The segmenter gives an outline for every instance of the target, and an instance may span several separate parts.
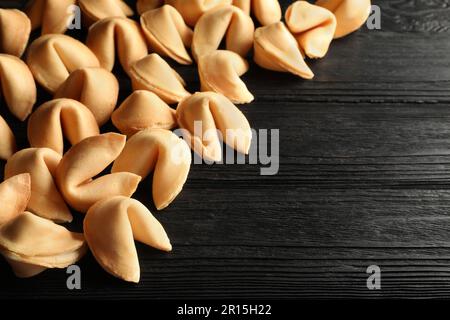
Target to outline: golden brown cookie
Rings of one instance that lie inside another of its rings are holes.
[[[25,211],[31,196],[31,177],[29,173],[21,174],[5,179],[0,185],[0,202],[2,205],[2,209],[0,212],[0,227],[6,223],[14,219]]]
[[[29,212],[25,212],[0,227],[0,252],[11,266],[16,276],[23,278],[31,277],[43,271],[48,268],[65,268],[77,262],[86,253],[87,249],[83,234],[79,233],[73,233],[49,220],[37,216]]]
[[[221,50],[216,50],[199,58],[198,65],[198,69],[201,85],[201,91],[213,91],[224,95],[234,103],[238,104],[249,103],[253,101],[254,97],[247,88],[245,84],[239,77],[246,73],[249,68],[247,61],[237,54],[231,51]]]
[[[60,223],[72,222],[72,216],[69,210],[55,184],[54,179],[56,172],[56,168],[61,160],[62,156],[53,150],[46,148],[32,148],[21,150],[12,156],[8,161],[5,167],[5,179],[23,173],[29,173],[31,177],[31,197],[27,207],[28,210],[44,218]]]
[[[200,18],[195,28],[192,45],[192,54],[197,61],[202,55],[210,53],[218,49],[224,37],[226,41],[226,49],[237,53],[243,57],[245,57],[252,47],[255,28],[252,19],[241,10],[234,6],[222,6],[207,12]]]
[[[175,70],[171,68],[169,64],[157,54],[151,54],[133,64],[130,69],[130,77],[132,81],[133,90],[147,90],[152,92],[159,96],[164,101],[169,104],[180,102],[183,98],[192,95],[184,88],[186,84],[180,75]]]
[[[105,69],[96,67],[79,68],[71,73],[65,82],[59,87],[54,96],[55,99],[62,98],[67,98],[77,100],[86,106],[93,114],[99,126],[101,126],[109,120],[114,109],[117,103],[119,92],[119,85],[118,81],[114,75]]]
[[[176,111],[170,107],[154,93],[146,90],[137,90],[130,95],[112,115],[112,121],[115,126],[122,133],[129,136],[133,135],[138,132],[147,129],[164,129],[171,130],[177,126]]]
[[[311,79],[315,76],[306,63],[298,46],[297,41],[282,22],[279,22],[268,26],[258,28],[255,32],[254,55],[255,62],[260,66],[267,69],[280,72],[289,72],[306,79]]]
[[[128,72],[131,64],[143,58],[147,55],[148,51],[146,43],[140,27],[137,22],[127,18],[119,17],[113,17],[100,20],[90,27],[86,43],[87,45],[97,57],[102,67],[111,72],[115,64],[117,51],[117,57],[125,71]]]
[[[65,200],[71,207],[84,214],[95,203],[100,200],[119,195],[130,197],[136,190],[138,185],[141,180],[140,176],[130,173],[119,173],[104,175],[94,179],[98,175],[120,155],[126,143],[126,136],[114,133],[108,133],[88,138],[73,146],[63,157],[56,171],[56,179],[57,185]]]
[[[278,0],[234,0],[233,5],[238,7],[242,10],[249,15],[252,11],[259,23],[263,26],[269,25],[280,21],[282,17],[282,10]]]
[[[37,82],[50,92],[54,93],[62,84],[69,77],[70,73],[80,68],[87,67],[100,67],[99,61],[93,52],[81,42],[69,36],[56,34],[50,34],[39,37],[31,44],[28,50],[27,63]]]
[[[0,159],[5,160],[6,160],[13,155],[16,150],[16,144],[14,135],[12,131],[6,121],[0,116]]]
[[[75,100],[62,98],[49,101],[40,106],[36,110],[30,117],[28,124],[28,137],[31,147],[40,148],[50,148],[62,155],[64,152],[64,137],[73,145],[88,137],[94,136],[99,134],[99,128],[93,114],[86,106]]]
[[[207,0],[188,0],[190,1],[182,0],[166,0],[166,4],[168,4],[176,8],[180,13],[183,17],[185,21],[189,26],[194,27],[201,16],[205,13],[215,8],[232,4],[232,0],[213,0],[215,1]]]
[[[116,196],[98,202],[89,209],[84,220],[84,230],[87,242],[94,256],[100,265],[109,273],[118,278],[131,282],[138,283],[140,279],[140,270],[139,261],[135,244],[135,240],[147,245],[163,251],[170,252],[172,248],[170,241],[163,227],[151,213],[143,204],[136,200],[124,197]]]
[[[248,154],[250,148],[252,137],[251,129],[248,121],[243,113],[227,98],[220,94],[212,92],[202,92],[193,94],[192,96],[185,99],[178,105],[177,112],[178,123],[183,130],[182,131],[184,137],[190,146],[199,156],[210,161],[222,161],[222,156],[221,140],[223,140],[230,147],[244,154]]]
[[[73,11],[70,7],[76,5],[77,1],[75,0],[32,0],[28,2],[25,11],[31,21],[32,31],[40,27],[41,27],[41,34],[62,34],[66,32],[71,19],[73,16]]]
[[[316,0],[316,5],[323,7],[333,12],[336,18],[337,22],[337,26],[334,38],[340,38],[345,36],[357,30],[365,23],[368,18],[370,14],[371,8],[371,0]]]
[[[332,12],[319,6],[313,5],[305,1],[297,1],[290,5],[285,16],[286,24],[288,28],[297,40],[300,47],[309,58],[323,58],[326,54],[333,39],[336,29],[336,18]]]
[[[27,65],[22,60],[15,56],[3,54],[0,54],[0,72],[1,92],[9,109],[13,115],[17,117],[19,120],[24,121],[32,111],[34,105],[36,101],[37,93],[36,85],[31,72]]]
[[[26,14],[19,10],[13,9],[0,9],[0,53],[3,53],[21,57],[25,50],[30,36],[31,28],[31,23]]]
[[[133,10],[122,0],[78,0],[78,3],[82,11],[85,24],[90,25],[100,20],[113,17],[128,17],[134,14]]]
[[[161,210],[167,207],[181,191],[186,181],[190,170],[191,158],[191,152],[186,142],[170,131],[162,129],[147,129],[136,133],[127,143],[122,153],[116,160],[113,165],[112,172],[131,172],[140,176],[144,179],[153,171],[153,185],[152,189],[154,202],[157,209]]]
[[[158,54],[170,57],[179,63],[187,65],[192,64],[192,60],[185,47],[190,47],[192,42],[193,32],[185,23],[180,13],[170,5],[164,5],[163,7],[145,12],[140,18],[142,29],[151,48]]]

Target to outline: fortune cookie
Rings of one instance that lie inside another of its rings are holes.
[[[140,269],[135,240],[159,250],[169,252],[173,249],[170,241],[163,227],[159,222],[143,204],[136,200],[120,196],[116,196],[98,202],[89,209],[84,220],[84,231],[87,242],[94,256],[98,262],[106,271],[114,276],[129,282],[139,283],[140,278]]]
[[[255,28],[252,19],[240,9],[234,6],[223,6],[209,11],[200,18],[195,28],[192,45],[192,51],[194,58],[198,61],[199,57],[218,49],[223,39],[226,38],[226,49],[237,53],[243,57],[245,57],[252,47],[253,41],[253,36]]]
[[[29,40],[31,29],[31,23],[26,14],[19,10],[13,9],[0,9],[0,53],[4,53],[20,57],[24,52]]]
[[[285,17],[287,26],[296,39],[300,47],[309,58],[321,58],[325,56],[333,39],[336,28],[336,19],[333,13],[326,9],[309,3],[306,1],[296,1],[287,9]]]
[[[5,179],[23,173],[29,173],[31,177],[31,197],[27,207],[28,210],[44,218],[52,220],[59,223],[72,222],[72,216],[57,188],[54,182],[55,173],[62,156],[53,150],[46,148],[32,148],[22,150],[13,155],[8,161],[5,167]]]
[[[155,9],[164,5],[164,0],[137,0],[137,4],[136,5],[138,13],[141,15],[146,11]]]
[[[16,148],[16,144],[14,135],[12,131],[5,120],[0,115],[0,159],[5,160],[6,160],[15,152]]]
[[[64,152],[64,136],[73,145],[88,137],[94,136],[99,134],[99,128],[95,119],[92,113],[86,106],[75,100],[62,98],[49,101],[40,106],[31,116],[28,123],[28,137],[31,147],[40,148],[50,148],[62,155]]]
[[[202,56],[199,58],[198,65],[202,91],[212,91],[220,93],[228,98],[235,104],[249,103],[254,100],[254,96],[250,93],[245,84],[239,77],[247,72],[249,68],[247,61],[239,55],[231,51],[222,50],[218,50]]]
[[[43,271],[47,268],[65,268],[77,262],[86,253],[87,249],[83,234],[79,233],[73,233],[49,220],[39,217],[29,212],[24,212],[15,218],[9,221],[0,227],[0,251],[11,266],[16,276],[23,278],[31,277]]]
[[[192,60],[189,55],[185,47],[190,47],[192,42],[193,32],[185,23],[179,12],[170,5],[164,5],[163,7],[145,12],[140,19],[142,28],[149,44],[154,51],[161,55],[168,56],[181,64],[192,64]]]
[[[152,190],[154,203],[157,209],[161,210],[167,207],[181,191],[187,179],[190,168],[191,160],[191,152],[187,143],[169,130],[159,129],[148,129],[137,133],[128,141],[123,151],[113,164],[112,172],[131,172],[140,176],[144,179],[153,171],[153,185]]]
[[[171,108],[162,100],[158,96],[152,92],[144,90],[137,90],[130,95],[112,115],[112,121],[115,126],[122,133],[129,136],[133,135],[139,131],[146,129],[153,128],[165,129],[169,130],[177,127],[176,111]]]
[[[182,133],[185,139],[193,150],[204,159],[212,161],[222,161],[222,154],[220,136],[227,145],[241,153],[248,154],[251,143],[252,135],[251,129],[248,121],[242,112],[227,98],[220,94],[212,92],[196,93],[180,102],[177,109],[177,117],[180,127],[183,128]]]
[[[176,103],[180,101],[191,94],[184,88],[186,84],[180,75],[175,70],[171,68],[169,64],[157,54],[151,54],[133,64],[130,69],[130,75],[132,82],[133,90],[145,90],[152,91],[168,104]]]
[[[207,0],[188,0],[190,1],[182,0],[166,0],[166,4],[171,5],[177,9],[183,17],[187,24],[194,27],[199,19],[204,13],[213,9],[220,6],[228,5],[232,5],[232,0],[213,0],[215,1]]]
[[[282,17],[282,10],[278,0],[234,0],[233,5],[238,7],[242,10],[249,15],[252,10],[256,18],[262,26],[269,25],[280,21]]]
[[[128,17],[134,14],[133,10],[122,0],[78,0],[79,5],[83,13],[84,21],[87,25],[91,25],[97,21],[107,18],[114,17]]]
[[[28,49],[27,63],[31,70],[35,78],[44,88],[53,93],[55,92],[68,77],[71,72],[83,67],[99,67],[100,63],[93,52],[81,42],[69,36],[56,34],[48,34],[40,37],[33,42]]]
[[[109,120],[114,109],[117,103],[119,92],[119,84],[114,74],[102,68],[93,68],[89,67],[79,69],[71,73],[67,79],[59,88],[55,93],[54,98],[67,98],[77,100],[86,106],[93,114],[99,126],[101,126]]]
[[[282,22],[279,22],[268,26],[258,28],[255,32],[254,53],[254,59],[257,64],[262,67],[270,70],[282,72],[290,72],[303,78],[307,79],[311,79],[315,76],[304,60],[302,54],[294,37]]]
[[[56,176],[57,185],[67,203],[73,208],[78,211],[84,213],[96,202],[110,197],[120,195],[130,197],[136,190],[141,178],[140,176],[127,172],[104,175],[95,179],[93,178],[99,174],[119,156],[125,146],[126,140],[126,136],[114,133],[109,133],[88,138],[73,146],[63,157],[57,169]]]
[[[40,27],[41,27],[41,34],[61,34],[66,32],[74,14],[73,7],[77,1],[75,0],[31,0],[26,7],[25,11],[31,21],[32,31]]]
[[[30,174],[26,173],[25,174],[21,174],[11,177],[0,184],[0,202],[1,206],[0,215],[0,227],[11,220],[12,220],[24,212],[30,199],[31,195],[31,179]]]
[[[337,26],[334,38],[340,38],[345,36],[357,30],[365,23],[369,16],[371,11],[371,0],[316,0],[316,5],[323,7],[333,12],[336,18],[337,22]]]
[[[115,64],[116,55],[116,51],[121,64],[124,70],[128,73],[131,64],[146,56],[148,52],[147,46],[142,32],[138,23],[130,19],[121,17],[114,17],[110,18],[106,18],[97,22],[90,27],[86,43],[89,48],[94,52],[100,62],[101,66],[111,72]]]
[[[33,106],[36,101],[37,91],[33,76],[28,67],[22,60],[15,56],[3,54],[0,54],[0,74],[1,92],[11,113],[19,119],[19,120],[24,121],[32,111]]]

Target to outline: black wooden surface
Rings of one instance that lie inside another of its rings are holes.
[[[450,0],[374,0],[382,8],[382,30],[363,29],[347,38],[334,42],[327,58],[310,63],[317,77],[312,81],[305,81],[289,75],[265,71],[254,65],[244,79],[257,98],[255,102],[241,107],[254,128],[280,128],[281,167],[278,176],[259,176],[259,166],[243,165],[221,166],[193,166],[183,192],[168,209],[156,214],[165,226],[174,246],[172,254],[164,254],[138,244],[142,273],[140,285],[131,285],[109,276],[89,254],[79,263],[82,270],[82,291],[68,291],[65,270],[49,270],[33,279],[15,279],[5,261],[0,259],[0,298],[33,297],[138,298],[247,298],[450,297]],[[382,273],[382,290],[370,292],[366,287],[366,268],[373,264],[380,265]],[[16,130],[21,146],[26,146],[25,125],[13,120],[2,103],[1,112]],[[199,85],[194,67],[177,67],[194,91]],[[146,180],[135,196],[151,208],[150,181]],[[121,76],[121,100],[129,94],[129,81]],[[78,215],[73,228],[79,229],[82,216]],[[47,97],[41,91],[41,101]]]

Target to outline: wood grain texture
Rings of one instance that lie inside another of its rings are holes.
[[[304,81],[293,76],[265,71],[253,64],[244,79],[257,98],[254,103],[240,107],[248,117],[253,128],[280,128],[280,173],[275,176],[259,176],[259,166],[243,165],[194,166],[183,192],[169,208],[157,216],[165,226],[174,246],[174,252],[166,255],[138,244],[143,279],[139,285],[129,285],[111,277],[100,268],[90,254],[81,261],[83,290],[75,292],[66,290],[65,270],[50,270],[32,279],[15,279],[5,261],[0,260],[0,298],[45,298],[49,297],[137,299],[154,298],[305,298],[450,297],[450,23],[450,0],[373,0],[382,10],[382,30],[373,31],[366,28],[344,39],[334,42],[327,58],[310,63],[317,77],[312,81]],[[366,287],[366,267],[378,264],[382,271],[382,291],[369,291]],[[2,103],[0,112],[15,129],[20,146],[27,146],[25,126],[12,118]],[[199,88],[195,67],[177,67],[192,91]],[[146,179],[135,196],[155,212],[151,199],[150,180]],[[118,69],[121,85],[121,101],[130,93],[130,83]],[[71,229],[80,230],[82,216],[78,215]],[[50,98],[40,91],[40,103]],[[101,131],[113,129],[109,123]],[[73,33],[82,40],[86,35]]]

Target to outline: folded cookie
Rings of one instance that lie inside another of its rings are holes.
[[[183,17],[187,24],[193,27],[204,13],[220,6],[232,5],[232,0],[213,0],[215,1],[207,0],[188,0],[190,1],[182,0],[166,0],[165,2],[170,5],[176,8],[180,13]]]
[[[337,22],[337,27],[333,38],[340,38],[345,36],[357,30],[365,23],[369,16],[371,11],[371,0],[317,0],[316,5],[323,7],[333,12],[336,18]]]
[[[268,26],[258,28],[255,32],[254,53],[254,59],[257,64],[262,67],[270,70],[282,72],[289,72],[306,79],[311,79],[315,76],[306,63],[298,46],[297,41],[282,22],[279,22]]]
[[[246,73],[249,68],[247,61],[239,55],[231,51],[221,50],[217,50],[200,57],[198,63],[198,71],[200,76],[201,88],[202,91],[212,91],[220,93],[228,98],[235,104],[249,103],[254,100],[254,96],[250,93],[245,84],[239,77]]]
[[[71,232],[49,220],[37,216],[29,212],[23,212],[15,218],[6,223],[0,227],[0,252],[11,266],[16,276],[23,278],[31,277],[38,274],[48,268],[65,268],[77,262],[86,253],[87,249],[83,234]]]
[[[243,113],[227,98],[220,94],[212,92],[196,93],[180,102],[177,109],[177,119],[182,131],[183,136],[193,150],[204,159],[211,161],[222,161],[221,139],[230,147],[244,154],[248,154],[250,148],[252,137],[251,129],[248,121]]]
[[[4,53],[20,57],[25,50],[30,36],[31,28],[31,23],[26,14],[19,10],[13,9],[0,9],[0,53]]]
[[[73,16],[73,10],[70,8],[78,2],[75,0],[30,0],[27,5],[25,11],[31,21],[32,31],[40,27],[41,27],[41,34],[61,34],[66,32],[71,19]]]
[[[136,7],[139,14],[141,15],[145,12],[149,10],[152,10],[157,8],[163,6],[165,1],[163,0],[137,0],[137,2]]]
[[[252,11],[259,23],[263,26],[272,24],[280,21],[282,17],[282,10],[278,0],[233,0],[233,5],[238,7],[242,10],[249,15]]]
[[[88,108],[76,100],[62,98],[49,101],[38,108],[31,116],[28,123],[28,137],[31,147],[40,148],[50,148],[62,155],[64,152],[64,137],[73,145],[88,137],[94,136],[99,134],[99,128],[95,118]]]
[[[130,69],[130,77],[132,81],[133,90],[146,90],[154,92],[157,95],[164,101],[170,104],[178,102],[191,94],[184,88],[186,84],[180,75],[175,70],[171,68],[169,64],[157,54],[151,54],[133,64]]]
[[[113,133],[109,133],[88,138],[73,146],[63,157],[56,171],[56,179],[57,185],[65,200],[71,207],[80,212],[84,213],[96,202],[110,197],[120,195],[129,197],[135,192],[142,177],[131,173],[117,173],[105,175],[93,179],[98,175],[120,155],[126,143],[126,136]]]
[[[107,18],[114,17],[128,17],[134,14],[133,10],[122,0],[78,0],[78,3],[83,13],[84,22],[89,26],[97,21]]]
[[[29,68],[22,60],[15,56],[3,54],[0,54],[0,72],[1,92],[9,109],[13,115],[17,117],[19,120],[24,121],[32,111],[32,109],[36,101],[37,91],[35,82]]]
[[[185,47],[190,47],[192,42],[193,32],[185,23],[181,15],[176,9],[169,5],[165,5],[160,8],[148,11],[143,14],[140,19],[142,28],[149,44],[154,51],[159,54],[170,57],[179,63],[187,65],[192,64],[192,60],[189,55]]]
[[[93,52],[81,42],[71,37],[64,35],[50,34],[39,37],[31,44],[28,50],[27,63],[31,70],[37,82],[50,92],[55,92],[68,77],[71,72],[83,67],[100,67],[99,61]]]
[[[54,182],[54,177],[56,173],[56,168],[61,160],[62,156],[53,150],[46,148],[32,148],[21,150],[12,156],[8,161],[5,167],[5,179],[23,173],[29,173],[31,178],[31,197],[27,206],[28,210],[44,218],[60,223],[71,222],[73,217],[58,190]]]
[[[112,115],[112,121],[115,127],[119,129],[121,133],[130,136],[142,130],[156,128],[169,130],[175,128],[177,124],[176,114],[175,110],[171,108],[155,94],[149,91],[143,90],[137,90],[130,95]]]
[[[197,60],[202,56],[218,49],[223,39],[226,38],[226,49],[235,52],[243,57],[245,57],[252,47],[253,41],[253,36],[255,29],[252,19],[240,9],[234,6],[221,6],[206,13],[200,18],[195,28],[192,44],[192,52],[195,59]]]
[[[119,196],[109,198],[98,202],[89,209],[84,220],[84,231],[87,242],[94,256],[100,265],[109,273],[118,278],[131,282],[138,283],[140,279],[140,270],[139,261],[135,244],[135,240],[159,250],[170,252],[172,248],[170,241],[163,227],[145,206],[137,200]]]
[[[146,43],[140,27],[138,23],[130,19],[122,17],[113,17],[100,20],[90,27],[86,42],[88,46],[97,57],[101,66],[111,72],[115,64],[116,56],[116,51],[119,60],[124,70],[128,72],[131,64],[141,59],[147,55],[148,51]]]
[[[117,103],[119,92],[119,84],[114,74],[102,68],[92,67],[76,69],[59,88],[54,95],[54,99],[63,98],[67,98],[77,100],[86,106],[93,114],[99,126],[101,126],[109,120],[114,109]]]
[[[324,8],[311,4],[306,1],[297,1],[290,5],[285,16],[287,26],[296,39],[300,47],[306,55],[311,58],[321,58],[325,56],[333,39],[336,28],[336,18],[332,12]]]
[[[0,116],[0,159],[5,160],[6,160],[13,155],[16,150],[16,144],[14,135],[12,131],[5,120]]]
[[[0,213],[0,227],[6,223],[12,220],[21,214],[25,211],[31,196],[31,179],[30,174],[26,173],[25,174],[21,174],[11,177],[0,183],[0,202],[2,206]]]
[[[127,143],[123,151],[113,164],[112,172],[131,172],[140,176],[144,179],[153,171],[153,185],[152,189],[154,202],[157,209],[161,210],[167,207],[181,191],[187,179],[189,173],[191,161],[191,152],[186,142],[170,131],[162,129],[149,129],[136,133]]]

